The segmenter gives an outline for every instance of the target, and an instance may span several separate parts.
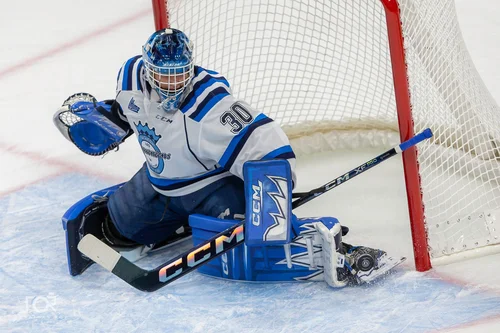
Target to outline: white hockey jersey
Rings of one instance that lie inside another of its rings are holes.
[[[136,135],[147,162],[149,179],[156,191],[167,196],[182,196],[198,190],[218,180],[233,174],[243,179],[243,164],[249,160],[263,160],[277,158],[287,159],[291,166],[294,182],[295,180],[295,157],[287,137],[278,124],[268,117],[232,95],[229,83],[218,73],[195,66],[194,75],[189,88],[184,92],[184,98],[179,109],[173,112],[166,112],[160,105],[159,96],[146,80],[143,62],[139,55],[128,60],[121,68],[118,76],[116,101],[121,105],[120,118],[128,123]]]

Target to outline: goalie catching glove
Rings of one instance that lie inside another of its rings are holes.
[[[82,151],[87,154],[94,156],[101,155],[118,147],[132,133],[127,123],[114,115],[113,108],[120,107],[112,100],[99,102],[91,95],[87,93],[78,93],[69,97],[56,112],[53,118],[54,124],[63,135],[67,139]]]

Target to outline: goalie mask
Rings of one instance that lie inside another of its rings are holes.
[[[142,55],[146,71],[147,80],[160,97],[162,108],[166,111],[172,111],[178,109],[183,98],[183,94],[192,79],[194,66],[192,53],[193,45],[184,33],[176,29],[164,29],[156,32],[151,36],[143,47],[143,53]]]

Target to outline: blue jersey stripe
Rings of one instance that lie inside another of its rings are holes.
[[[122,90],[132,90],[133,71],[134,65],[138,58],[142,57],[138,55],[128,60],[125,65],[123,71]]]
[[[198,66],[194,66],[194,75],[196,76],[204,70],[202,67]]]
[[[128,60],[123,67],[123,71],[122,84],[121,90],[130,90],[126,88],[128,87],[127,86],[129,72],[128,68],[130,67],[130,60]]]
[[[120,69],[117,76],[117,83],[120,77],[121,71],[122,73],[122,68],[120,68]]]
[[[290,145],[286,145],[276,149],[272,151],[260,159],[263,160],[267,160],[279,158],[282,159],[295,158],[295,155]]]
[[[148,168],[147,171],[148,177],[150,181],[153,185],[159,189],[167,191],[179,189],[186,186],[196,183],[200,181],[226,172],[223,168],[217,168],[200,176],[196,177],[178,180],[162,179],[156,178],[151,175]]]
[[[261,113],[255,120],[255,121],[242,130],[241,132],[232,139],[228,147],[219,161],[219,164],[227,170],[229,170],[250,136],[256,128],[271,122],[274,121],[270,118]]]
[[[186,97],[183,102],[181,108],[184,113],[188,111],[196,102],[196,99],[207,89],[214,84],[218,82],[222,83],[228,87],[229,87],[229,83],[223,78],[215,78],[209,75],[207,75],[201,80],[197,82],[193,85],[193,89],[191,91]]]
[[[219,73],[218,72],[206,69],[203,69],[208,73],[214,75],[219,75]]]
[[[214,105],[218,103],[220,100],[229,95],[230,95],[224,87],[218,87],[211,92],[198,106],[194,112],[188,116],[198,122],[212,109]]]
[[[273,158],[276,159],[289,159],[296,158],[296,154],[295,156],[294,152],[285,152],[283,153],[278,155]]]
[[[137,67],[137,89],[143,91],[142,85],[141,82],[141,72],[144,65],[143,60],[141,59]]]

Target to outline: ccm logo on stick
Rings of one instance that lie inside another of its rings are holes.
[[[194,249],[186,255],[184,255],[173,262],[161,268],[159,272],[159,278],[160,282],[166,282],[174,278],[183,272],[185,269],[197,267],[202,263],[218,255],[223,252],[231,246],[234,246],[235,244],[244,240],[244,227],[241,225],[232,230],[231,235],[222,235],[216,238],[212,239],[209,243]]]

